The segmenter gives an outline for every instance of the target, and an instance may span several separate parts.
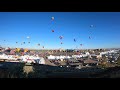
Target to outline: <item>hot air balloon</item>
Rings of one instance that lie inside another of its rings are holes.
[[[60,39],[64,38],[62,37],[64,36],[59,36]]]
[[[40,44],[37,45],[40,46]]]
[[[83,45],[81,44],[80,44],[81,46]]]
[[[24,52],[24,49],[22,48],[19,50],[22,52]]]
[[[76,42],[76,39],[74,39],[74,42]]]
[[[25,54],[27,51],[28,53],[28,49],[24,49]]]
[[[54,20],[54,17],[51,17],[52,20]]]
[[[16,48],[16,52],[20,52],[20,48]]]
[[[54,32],[54,30],[51,31]]]
[[[89,38],[90,39],[91,39],[90,35]]]

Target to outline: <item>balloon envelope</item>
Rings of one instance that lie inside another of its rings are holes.
[[[54,32],[54,30],[51,31]]]
[[[54,20],[54,17],[51,17],[52,20]]]

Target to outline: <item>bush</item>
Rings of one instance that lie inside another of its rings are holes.
[[[0,70],[0,78],[25,78],[26,77],[26,73],[24,73],[23,68],[24,64],[10,63],[11,64],[5,63],[6,64],[5,68],[6,66],[5,70],[4,68]]]

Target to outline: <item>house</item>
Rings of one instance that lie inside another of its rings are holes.
[[[99,62],[94,60],[89,60],[91,59],[87,60],[84,60],[83,65],[90,66],[94,66],[98,65]]]

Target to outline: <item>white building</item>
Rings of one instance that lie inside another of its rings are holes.
[[[32,63],[45,64],[45,61],[43,57],[35,56],[23,55],[25,56],[21,56],[21,59],[23,62]]]

